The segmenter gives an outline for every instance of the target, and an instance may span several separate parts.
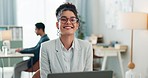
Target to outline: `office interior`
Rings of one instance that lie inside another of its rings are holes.
[[[11,42],[11,47],[16,48],[26,48],[30,47],[35,46],[38,41],[41,38],[35,34],[35,28],[34,24],[37,22],[42,22],[46,25],[45,31],[51,40],[57,38],[56,20],[55,13],[56,8],[61,4],[67,1],[71,2],[77,6],[78,11],[81,18],[85,23],[83,25],[84,40],[93,35],[99,35],[103,36],[103,43],[106,44],[110,44],[113,40],[113,42],[117,41],[120,44],[127,45],[128,47],[126,51],[127,52],[121,53],[121,55],[124,73],[130,69],[127,66],[130,59],[131,37],[131,31],[129,30],[117,30],[118,24],[116,23],[120,20],[118,20],[118,14],[116,13],[123,12],[141,12],[148,13],[148,1],[146,0],[59,0],[7,0],[0,0],[0,26],[18,26],[23,28],[21,30],[22,34],[21,39],[17,41],[17,39]],[[148,47],[148,30],[134,30],[133,41],[134,42],[133,47],[133,61],[135,64],[134,72],[135,72],[142,75],[142,78],[147,78],[148,76],[148,62],[145,60],[148,59],[147,55],[148,50],[147,45]],[[117,57],[108,57],[105,70],[112,70],[114,73],[114,78],[120,78],[123,76],[122,75],[119,62]],[[13,67],[14,63],[18,63],[17,62],[27,58],[21,58],[17,59],[12,59],[9,66]],[[0,43],[0,48],[2,45],[2,40]],[[8,59],[3,60],[7,63]],[[100,60],[97,60],[98,63],[100,63]],[[28,77],[23,77],[26,78]]]

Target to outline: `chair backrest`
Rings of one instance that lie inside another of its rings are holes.
[[[40,78],[40,70],[37,70],[33,76],[32,78]]]
[[[39,70],[40,66],[39,68],[39,61],[38,61],[33,65],[34,66],[30,68],[24,71],[28,72],[37,72],[35,71]]]

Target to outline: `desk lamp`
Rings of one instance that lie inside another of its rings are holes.
[[[146,13],[142,13],[138,12],[140,13],[136,12],[138,13],[134,12],[130,12],[126,13],[121,13],[119,16],[119,27],[120,29],[124,29],[131,30],[131,43],[130,56],[130,60],[128,66],[128,67],[130,70],[126,72],[126,78],[135,78],[131,76],[133,75],[133,76],[135,75],[131,74],[129,76],[129,72],[136,67],[135,66],[135,65],[133,61],[133,39],[134,41],[133,37],[134,39],[133,34],[133,30],[136,30],[147,29],[147,20],[148,22],[147,18],[147,14]]]
[[[6,56],[8,52],[9,54],[10,50],[10,41],[12,37],[12,31],[10,30],[4,30],[6,31],[2,31],[2,39],[3,43],[2,50],[5,54]]]

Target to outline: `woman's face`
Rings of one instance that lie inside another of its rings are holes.
[[[60,31],[60,34],[63,35],[74,35],[75,31],[78,29],[79,23],[76,21],[78,20],[72,11],[66,10],[68,11],[64,11],[62,12],[58,22],[56,23],[57,27]]]

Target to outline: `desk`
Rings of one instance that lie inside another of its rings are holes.
[[[98,56],[102,56],[103,58],[102,66],[101,70],[105,70],[106,64],[106,63],[108,56],[117,56],[119,61],[121,71],[122,75],[122,78],[124,78],[124,73],[122,61],[121,56],[121,52],[126,52],[126,48],[121,49],[117,49],[112,47],[105,48],[97,46],[98,45],[93,45],[94,51],[94,55]]]
[[[4,53],[0,53],[0,58],[16,58],[27,57],[33,57],[35,55],[33,54],[25,54],[17,53],[9,54],[5,55]],[[4,78],[3,71],[4,64],[2,59],[1,59],[2,65],[2,78]],[[32,61],[32,63],[33,63],[33,62]]]
[[[28,57],[33,57],[35,55],[33,54],[27,54],[17,53],[9,54],[5,55],[4,53],[0,53],[0,58],[15,58]]]

